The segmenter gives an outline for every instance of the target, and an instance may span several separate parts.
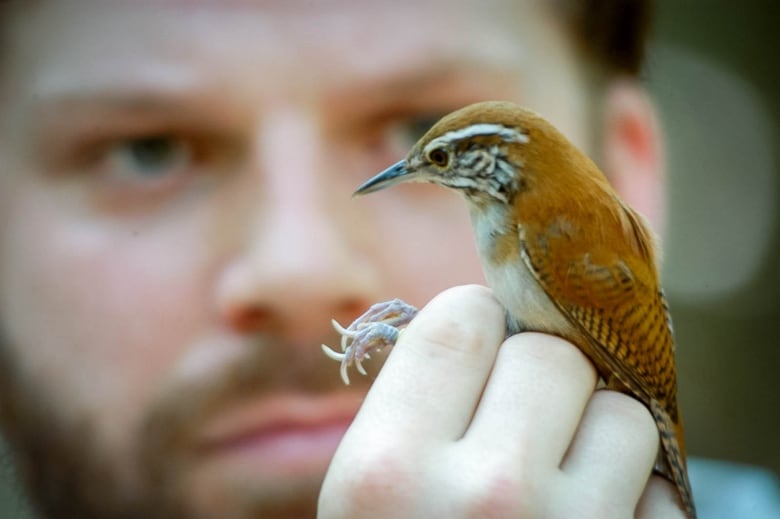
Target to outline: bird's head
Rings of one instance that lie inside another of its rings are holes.
[[[396,163],[364,183],[356,190],[355,195],[366,194],[404,182],[427,182],[437,184],[460,191],[468,200],[476,203],[493,201],[509,203],[525,183],[524,171],[527,148],[532,145],[533,134],[542,125],[548,125],[541,117],[526,109],[508,102],[489,101],[473,104],[445,116],[427,131],[413,147],[405,159]]]

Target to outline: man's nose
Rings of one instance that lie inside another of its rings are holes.
[[[246,183],[251,191],[240,198],[248,207],[240,212],[247,221],[241,223],[240,244],[222,272],[218,290],[218,302],[221,314],[229,326],[243,333],[282,328],[285,334],[304,340],[320,337],[332,318],[348,321],[364,309],[378,296],[378,275],[366,254],[360,253],[360,237],[365,231],[351,212],[349,187],[342,181],[344,177],[328,159],[331,154],[314,119],[305,112],[286,108],[266,115],[259,125],[249,167],[242,174],[252,178]]]

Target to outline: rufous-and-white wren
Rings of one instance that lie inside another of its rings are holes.
[[[677,485],[686,514],[693,519],[696,513],[687,474],[681,416],[677,403],[673,335],[668,307],[659,283],[658,256],[653,236],[640,215],[622,201],[597,166],[540,115],[508,102],[483,102],[465,107],[442,118],[417,142],[406,157],[358,187],[356,194],[367,194],[403,182],[429,182],[460,191],[468,205],[486,280],[506,310],[508,334],[530,330],[558,335],[578,346],[592,361],[608,387],[633,396],[647,406],[657,423],[662,446],[656,469]],[[342,335],[341,353],[322,346],[327,354],[342,363],[341,376],[348,384],[347,369],[352,363],[365,375],[361,362],[373,351],[395,343],[399,328],[409,322],[417,310],[399,300],[374,305],[346,329],[333,322]]]

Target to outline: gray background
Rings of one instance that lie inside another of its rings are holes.
[[[650,89],[661,109],[670,165],[670,221],[667,229],[665,278],[677,334],[681,403],[685,418],[690,454],[763,465],[780,472],[780,408],[777,385],[780,367],[780,353],[777,329],[780,322],[780,275],[777,268],[780,251],[780,153],[778,127],[780,119],[780,50],[778,2],[768,1],[661,0],[655,40],[647,70]]]

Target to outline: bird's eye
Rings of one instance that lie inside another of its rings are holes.
[[[437,166],[443,168],[448,166],[449,160],[449,153],[445,149],[441,148],[435,148],[428,153],[428,160],[433,164]]]

